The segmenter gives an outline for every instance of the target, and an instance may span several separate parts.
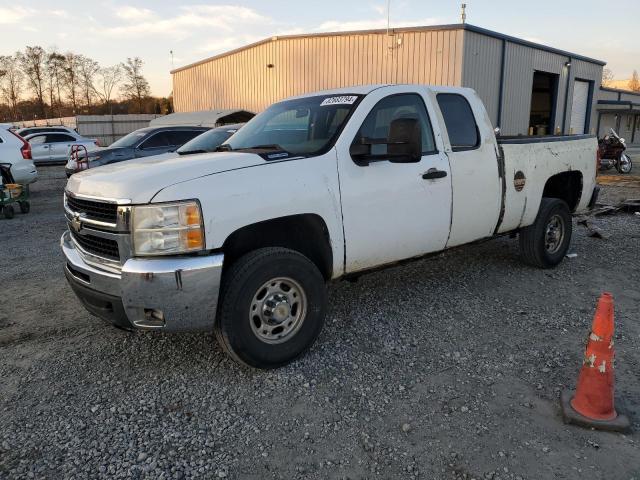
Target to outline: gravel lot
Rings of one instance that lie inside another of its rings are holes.
[[[357,283],[340,282],[329,286],[330,309],[325,329],[312,351],[287,368],[269,372],[244,370],[225,357],[210,334],[176,335],[121,332],[87,314],[65,282],[58,242],[64,227],[61,196],[65,181],[61,167],[42,167],[40,180],[33,187],[32,213],[0,222],[0,280],[3,290],[0,305],[0,478],[136,478],[351,479],[377,478],[472,479],[640,479],[640,436],[595,432],[562,424],[558,400],[560,390],[574,386],[597,297],[604,289],[613,292],[616,302],[617,406],[631,416],[636,433],[640,427],[640,217],[628,214],[597,218],[596,224],[609,238],[590,238],[583,227],[576,227],[572,250],[579,255],[551,271],[535,270],[519,263],[517,241],[505,238],[463,248],[430,259],[362,277]],[[602,198],[640,197],[640,181],[620,186],[610,179]]]

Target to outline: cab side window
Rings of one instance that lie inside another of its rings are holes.
[[[387,97],[378,102],[368,115],[355,138],[354,144],[364,139],[387,140],[389,136],[391,124],[395,119],[414,119],[418,121],[421,127],[422,150],[423,156],[437,152],[431,123],[425,105],[421,97],[416,94],[400,94]],[[388,146],[383,144],[373,144],[370,154],[377,155],[383,155],[387,153]]]
[[[168,137],[167,132],[158,132],[149,138],[141,144],[139,148],[144,149],[157,148],[166,147],[170,146]]]
[[[46,137],[46,142],[44,143],[59,143],[70,142],[75,141],[75,138],[69,135],[57,133],[53,133],[55,134],[47,134]]]
[[[192,139],[204,132],[203,131],[189,130],[184,130],[180,131],[176,131],[168,132],[169,142],[170,146],[181,146]]]
[[[452,149],[454,151],[472,150],[478,147],[480,143],[479,131],[470,105],[464,96],[457,94],[442,93],[437,95],[437,100],[441,110],[447,130]]]
[[[38,136],[31,137],[28,141],[29,144],[34,145],[39,145],[44,144],[46,139],[46,135],[36,135]]]

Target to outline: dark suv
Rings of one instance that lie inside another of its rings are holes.
[[[193,126],[166,126],[164,127],[148,127],[137,130],[114,142],[107,148],[89,151],[88,154],[89,168],[94,168],[100,166],[132,159],[160,154],[175,150],[195,137],[208,130],[208,127]],[[81,169],[72,158],[68,160],[65,169],[67,177]]]

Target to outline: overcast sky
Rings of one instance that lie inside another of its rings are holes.
[[[115,64],[131,56],[140,56],[146,63],[144,72],[150,82],[153,94],[165,96],[171,92],[171,49],[177,67],[268,37],[279,34],[378,28],[386,27],[386,1],[353,0],[349,1],[324,0],[318,1],[253,0],[234,2],[200,1],[76,1],[0,0],[0,54],[9,54],[28,45],[54,47],[63,52],[69,50],[91,57],[105,65]],[[618,0],[613,3],[591,0],[466,0],[468,23],[606,61],[617,79],[629,78],[634,69],[640,70],[640,43],[635,35],[640,17],[640,0]],[[461,2],[449,0],[391,0],[391,27],[459,23]]]

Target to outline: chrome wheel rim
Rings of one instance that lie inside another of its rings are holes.
[[[556,214],[551,217],[548,222],[545,233],[545,250],[550,254],[555,254],[562,246],[565,234],[565,225],[564,220],[560,215]]]
[[[623,154],[620,159],[620,169],[622,173],[628,173],[631,169],[631,162],[629,158],[626,154]]]
[[[283,343],[291,339],[300,329],[305,319],[307,311],[307,300],[303,288],[294,280],[287,277],[278,277],[265,282],[255,293],[251,302],[249,314],[249,322],[253,332],[257,338],[266,343],[273,344]]]

